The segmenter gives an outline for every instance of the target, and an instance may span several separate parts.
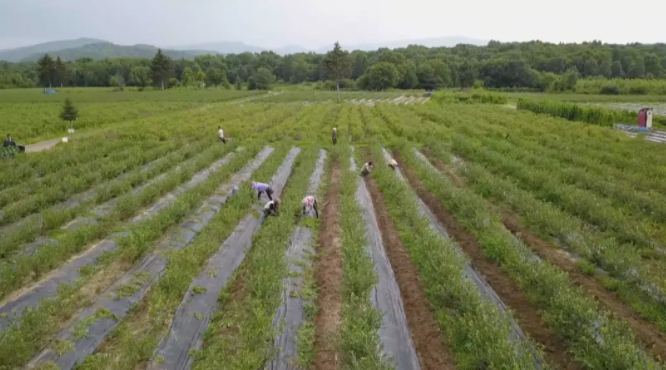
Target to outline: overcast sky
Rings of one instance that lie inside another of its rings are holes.
[[[338,40],[344,45],[411,39],[456,36],[505,41],[523,41],[537,39],[554,42],[577,42],[595,39],[615,43],[640,42],[666,42],[666,28],[661,18],[666,14],[666,0],[548,0],[339,0],[106,0],[0,0],[0,49],[22,46],[42,42],[83,37],[98,38],[120,44],[144,43],[160,46],[183,45],[219,41],[237,41],[264,47],[277,47],[294,44],[316,49]]]

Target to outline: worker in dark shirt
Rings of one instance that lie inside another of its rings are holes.
[[[9,134],[8,134],[4,142],[3,143],[3,147],[16,147],[16,144]]]

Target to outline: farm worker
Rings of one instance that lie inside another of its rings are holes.
[[[317,202],[315,197],[311,195],[305,197],[302,201],[303,207],[303,215],[310,212],[314,209],[317,219],[318,215]]]
[[[9,134],[8,134],[4,142],[3,143],[3,147],[16,147],[16,144]]]
[[[273,189],[268,184],[257,182],[252,182],[252,189],[254,189],[258,191],[258,198],[256,199],[260,200],[261,194],[265,192],[267,196],[271,201],[273,200],[272,196],[273,192]]]
[[[370,161],[371,162],[366,162],[362,167],[361,171],[361,175],[365,176],[369,174],[372,170],[374,167],[372,162]]]
[[[230,196],[232,196],[236,194],[239,190],[238,186],[234,186],[231,191],[230,194]]]
[[[337,132],[336,128],[333,128],[332,135],[332,141],[334,145],[337,143]]]
[[[265,205],[263,210],[266,217],[273,215],[273,216],[277,216],[279,213],[279,208],[280,200],[276,198],[277,199],[269,201],[266,205]]]
[[[224,136],[223,129],[222,131],[221,127],[218,127],[218,136],[219,138],[222,143],[226,143],[227,141],[227,140]]]
[[[396,169],[398,165],[397,161],[394,160],[396,159],[391,158],[389,162],[388,161],[388,166],[392,168],[391,169],[395,170]]]

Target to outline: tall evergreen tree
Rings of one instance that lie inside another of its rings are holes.
[[[67,70],[66,66],[62,61],[60,57],[61,56],[58,56],[55,61],[54,68],[55,79],[60,86],[60,87],[64,87],[64,83],[67,79]]]
[[[165,83],[167,83],[172,76],[173,78],[175,71],[175,67],[171,59],[167,56],[163,54],[161,49],[158,49],[156,54],[152,61],[150,66],[153,76],[153,81],[164,90]]]
[[[329,51],[324,59],[324,64],[328,73],[328,77],[336,82],[337,99],[340,100],[339,91],[340,81],[351,74],[351,65],[348,52],[343,50],[338,42],[336,42],[332,51]]]
[[[48,83],[50,89],[55,76],[56,66],[54,60],[46,53],[38,62],[38,72],[40,81],[44,84]]]

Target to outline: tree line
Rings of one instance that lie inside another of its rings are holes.
[[[35,63],[16,63],[0,62],[0,88],[47,86],[115,86],[121,88],[126,86],[168,88],[179,86],[196,86],[236,88],[267,89],[275,82],[290,83],[315,83],[325,90],[337,87],[382,90],[391,88],[408,89],[435,89],[445,87],[460,87],[483,86],[490,88],[520,88],[547,91],[565,91],[573,89],[578,79],[666,79],[666,44],[638,44],[616,45],[595,41],[578,44],[554,44],[537,41],[505,43],[491,40],[486,46],[462,45],[430,48],[416,45],[391,50],[384,48],[373,51],[345,51],[338,44],[329,54],[301,53],[283,56],[270,52],[199,56],[193,59],[172,60],[159,50],[153,60],[142,58],[125,58],[98,60],[85,58],[74,61],[65,61],[46,55]]]

